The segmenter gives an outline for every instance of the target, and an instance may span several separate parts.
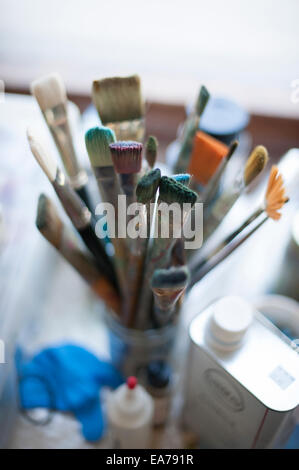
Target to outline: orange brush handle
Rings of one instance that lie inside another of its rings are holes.
[[[224,144],[216,139],[201,131],[198,131],[195,136],[188,171],[201,185],[206,185],[215,172],[222,159],[227,155],[228,147]]]

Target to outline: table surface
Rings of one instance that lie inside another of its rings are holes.
[[[80,278],[39,235],[34,227],[35,207],[38,193],[46,188],[46,193],[52,193],[48,184],[33,160],[29,155],[25,140],[25,126],[30,118],[36,125],[41,119],[32,98],[11,96],[6,109],[11,108],[10,120],[6,115],[5,125],[1,122],[0,129],[3,136],[11,127],[15,132],[7,138],[6,154],[16,157],[12,167],[22,169],[22,162],[26,160],[28,167],[23,182],[27,189],[25,219],[27,220],[22,241],[24,248],[29,241],[35,251],[30,252],[31,259],[22,267],[28,281],[21,286],[19,297],[12,310],[12,314],[22,307],[22,321],[18,319],[18,325],[25,324],[20,340],[28,351],[32,353],[45,346],[66,341],[73,341],[83,345],[101,357],[107,357],[108,346],[105,328],[101,320],[104,305],[96,299]],[[217,269],[204,279],[198,288],[200,301],[196,303],[196,310],[188,313],[194,315],[212,299],[223,294],[235,293],[251,298],[264,292],[267,287],[267,278],[265,278],[265,266],[269,260],[274,266],[278,265],[284,247],[282,241],[287,240],[289,225],[295,206],[290,204],[282,221],[275,230],[271,221],[257,233],[255,240],[250,240]],[[82,448],[104,447],[108,445],[106,440],[94,445],[87,443],[83,440],[79,432],[77,423],[71,416],[55,413],[52,423],[45,427],[36,427],[18,415],[14,435],[9,447],[16,448]],[[165,448],[178,448],[186,446],[186,441],[179,430],[175,420],[171,420],[169,426],[164,430],[156,433],[154,447]],[[248,210],[259,196],[261,188],[246,195],[240,206],[235,208],[232,214],[232,221],[239,217],[239,211]],[[13,125],[16,109],[20,110],[18,126]],[[14,317],[6,331],[13,327],[18,330]],[[248,268],[244,279],[244,262],[248,262]],[[276,242],[277,249],[274,257],[272,247]],[[23,198],[25,194],[22,190],[18,197]],[[260,262],[261,254],[263,258],[263,267]],[[32,178],[36,181],[32,187]],[[267,242],[271,238],[272,246]],[[249,261],[247,253],[251,253]]]

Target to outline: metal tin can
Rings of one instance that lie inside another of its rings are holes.
[[[281,331],[243,299],[239,297],[229,296],[216,301],[192,320],[189,330],[189,338],[190,342],[185,383],[185,401],[183,411],[183,421],[185,426],[196,433],[201,447],[216,448],[274,448],[281,447],[295,427],[299,401],[299,355],[292,347],[292,343]]]

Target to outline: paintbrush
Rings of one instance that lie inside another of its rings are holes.
[[[197,199],[196,193],[180,183],[169,177],[163,176],[160,181],[159,188],[159,196],[156,214],[155,231],[149,251],[145,269],[143,284],[137,310],[136,321],[139,328],[145,328],[148,315],[147,309],[151,302],[151,293],[149,289],[150,280],[155,269],[162,268],[169,268],[171,261],[172,251],[177,239],[181,237],[184,224],[191,210]],[[169,206],[175,203],[176,212],[171,218],[167,213]]]
[[[133,325],[138,300],[138,296],[143,282],[143,271],[146,257],[146,253],[151,227],[151,223],[154,211],[154,207],[156,198],[156,194],[161,177],[161,173],[159,169],[154,169],[142,177],[139,181],[136,188],[136,193],[137,201],[140,205],[139,211],[140,219],[140,225],[144,225],[142,236],[137,237],[135,241],[131,244],[128,265],[130,268],[128,274],[128,284],[130,293],[129,304],[129,315],[125,322],[129,326]]]
[[[153,169],[155,165],[157,157],[158,143],[157,139],[153,136],[149,136],[146,143],[145,150],[145,158],[148,164],[149,169]]]
[[[95,221],[91,213],[82,200],[73,189],[67,180],[63,172],[59,169],[55,160],[50,153],[46,152],[36,136],[28,129],[27,136],[31,150],[33,155],[52,185],[60,201],[71,221],[87,247],[95,257],[97,265],[101,272],[116,286],[117,285],[113,267],[104,247],[101,242],[97,237],[94,230],[95,225]]]
[[[136,195],[137,201],[145,206],[145,210],[147,221],[147,236],[150,236],[151,223],[153,214],[155,199],[156,201],[156,194],[160,183],[161,177],[161,172],[159,168],[152,170],[143,176],[139,181],[136,188]]]
[[[142,158],[142,143],[129,141],[113,143],[109,145],[112,159],[116,173],[119,175],[121,187],[126,197],[126,208],[136,201],[135,195],[136,179],[141,168]],[[128,303],[125,315],[125,322],[129,323],[134,313],[136,301],[136,294],[139,284],[140,275],[142,267],[142,256],[141,249],[144,244],[143,240],[138,237],[134,240],[131,240],[129,244],[129,252],[124,254],[127,256],[128,264],[130,268],[127,280]],[[133,218],[130,215],[129,221]]]
[[[85,141],[87,150],[103,201],[112,204],[114,211],[114,220],[108,221],[108,227],[111,237],[111,241],[114,247],[115,256],[114,257],[119,286],[124,297],[127,290],[127,265],[126,261],[127,257],[127,246],[125,238],[118,238],[118,196],[121,192],[117,175],[113,163],[109,146],[110,144],[115,142],[115,134],[110,128],[104,127],[96,127],[87,131],[85,135]],[[111,233],[112,223],[114,226],[114,232]]]
[[[266,219],[270,218],[274,220],[279,220],[282,215],[278,212],[289,199],[285,196],[285,190],[282,178],[278,173],[278,169],[276,166],[272,166],[264,199],[262,203],[238,228],[227,236],[214,248],[210,250],[206,256],[200,256],[194,259],[190,263],[190,270],[194,276],[198,272],[203,272],[206,266],[210,266],[210,261],[216,259],[216,256],[220,253],[251,224],[262,214],[266,213]]]
[[[234,141],[229,147],[228,151],[225,157],[221,161],[221,162],[218,166],[216,171],[211,178],[208,183],[205,187],[200,196],[200,202],[205,204],[209,204],[214,198],[218,192],[222,176],[224,173],[230,159],[234,153],[238,146],[238,141]]]
[[[241,171],[234,181],[231,187],[227,188],[213,203],[206,217],[204,226],[203,227],[203,235],[205,241],[211,235],[218,226],[240,196],[253,180],[260,174],[267,164],[268,158],[268,153],[265,147],[260,145],[255,147],[245,164],[244,171]]]
[[[103,202],[110,202],[116,209],[118,204],[118,195],[121,193],[117,177],[112,160],[109,145],[117,140],[114,133],[109,127],[95,127],[88,130],[85,135],[85,142],[87,151],[93,171],[97,181],[98,186]]]
[[[193,177],[193,182],[192,189],[196,190],[200,194],[203,192],[206,186],[227,154],[228,153],[228,149],[227,145],[202,131],[197,131],[194,137],[192,151],[188,167],[188,171]]]
[[[108,307],[119,313],[120,301],[116,291],[109,281],[101,274],[100,274],[94,261],[89,255],[82,250],[78,241],[73,232],[63,223],[53,202],[42,193],[39,197],[37,210],[36,225],[40,232],[48,241],[62,256],[81,276],[90,286],[96,294],[102,298]]]
[[[172,263],[175,265],[184,265],[186,261],[186,255],[184,245],[184,237],[180,237],[176,242],[172,251]],[[175,179],[174,180],[179,182],[187,187],[189,187],[189,186],[191,179],[191,175],[187,173],[183,173],[183,174],[172,175],[171,178]],[[192,212],[191,210],[191,214],[192,216]]]
[[[126,141],[118,141],[109,145],[112,159],[116,173],[119,175],[121,187],[126,197],[127,203],[127,207],[135,201],[135,191],[137,175],[141,171],[142,157],[142,150],[143,146],[140,142]]]
[[[184,174],[176,174],[171,176],[174,180],[186,186],[187,187],[189,186],[191,179],[191,175],[187,173],[182,173]]]
[[[235,250],[241,245],[260,227],[269,219],[266,217],[260,221],[256,226],[250,229],[247,233],[241,232],[240,237],[235,242],[228,245],[222,250],[217,254],[206,262],[195,272],[191,272],[191,280],[187,290],[189,290],[207,274],[231,254]]]
[[[183,173],[187,170],[192,150],[193,143],[194,137],[198,129],[199,125],[200,118],[204,111],[209,99],[210,95],[206,87],[202,86],[200,90],[195,109],[193,113],[189,117],[186,121],[183,131],[181,147],[179,153],[175,168],[175,173]]]
[[[114,130],[117,140],[132,140],[142,142],[144,137],[145,126],[144,121],[144,104],[142,99],[140,77],[137,75],[126,77],[112,77],[94,81],[92,89],[92,98],[95,106],[99,114],[102,124]]]
[[[52,74],[41,78],[32,82],[31,87],[31,92],[35,97],[38,103],[49,129],[52,135],[66,171],[69,177],[71,185],[82,199],[91,211],[93,210],[87,188],[88,177],[86,171],[80,165],[75,150],[71,133],[67,107],[67,98],[65,86],[61,77],[57,74]]]
[[[154,297],[154,322],[157,327],[161,327],[171,322],[175,313],[176,303],[186,290],[189,278],[189,273],[186,266],[179,267],[172,267],[168,269],[159,269],[155,270],[151,280],[151,287]]]

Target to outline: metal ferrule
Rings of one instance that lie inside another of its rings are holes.
[[[66,171],[70,179],[72,187],[77,189],[85,185],[87,181],[87,173],[80,168],[73,144],[71,133],[68,120],[66,103],[62,103],[52,108],[46,109],[43,113],[51,132],[62,159]]]
[[[65,176],[58,168],[55,180],[53,183],[53,186],[67,214],[70,218],[75,227],[79,230],[85,228],[90,222],[91,218],[91,214],[87,207],[78,195],[74,191],[70,184],[66,181]]]
[[[139,118],[141,119],[136,119],[128,121],[117,122],[109,123],[104,124],[114,131],[118,140],[131,140],[139,142],[143,142],[144,138],[145,130],[145,122],[144,118]]]

